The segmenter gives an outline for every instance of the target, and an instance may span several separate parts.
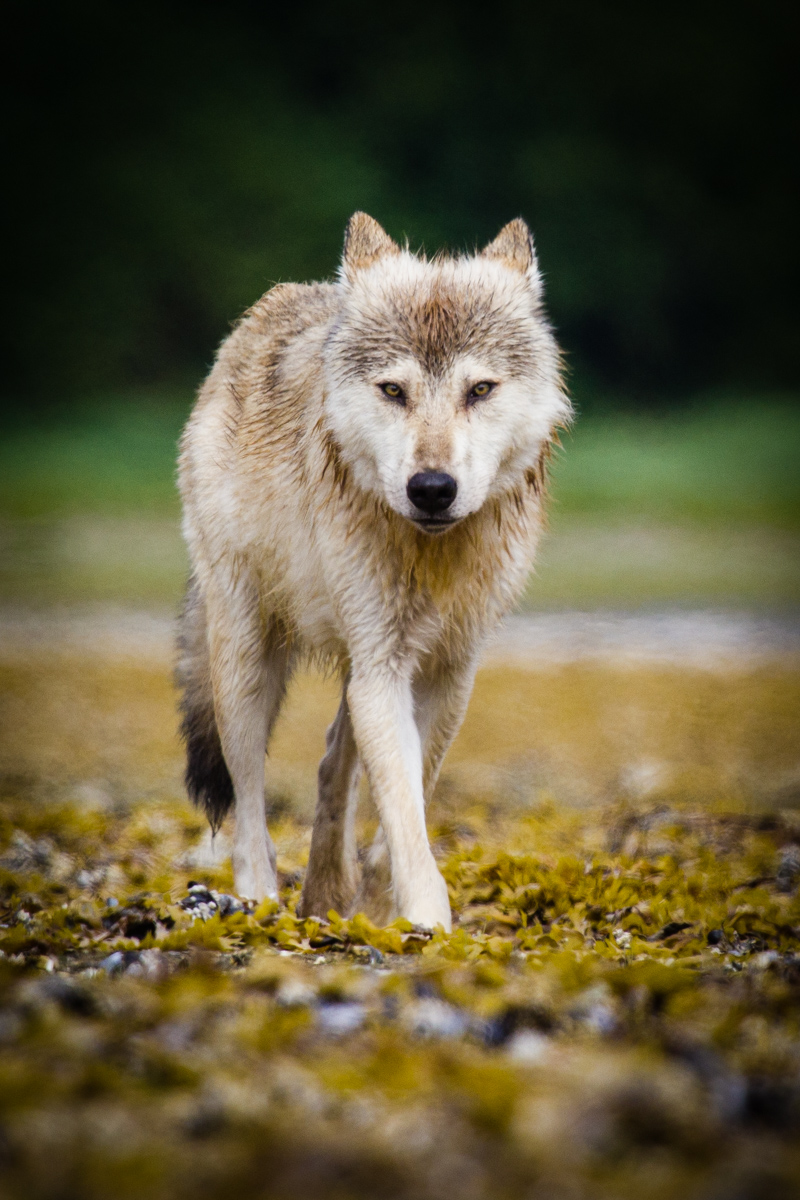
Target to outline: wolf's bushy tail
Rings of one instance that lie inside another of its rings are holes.
[[[181,734],[186,746],[187,757],[185,782],[191,801],[204,810],[214,833],[219,828],[234,802],[234,790],[230,774],[223,755],[214,709],[208,646],[205,605],[196,580],[192,575],[189,580],[179,625],[176,683],[181,693],[180,708],[182,715]]]

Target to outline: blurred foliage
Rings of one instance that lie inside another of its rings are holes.
[[[718,384],[777,387],[796,383],[797,238],[790,148],[796,115],[790,5],[774,0],[756,7],[566,3],[533,5],[507,0],[483,12],[445,3],[401,12],[353,0],[338,6],[178,3],[125,7],[75,0],[20,9],[16,43],[24,77],[5,108],[10,127],[6,162],[13,179],[4,286],[10,309],[3,389],[9,408],[100,386],[198,376],[232,320],[275,280],[327,276],[334,270],[346,218],[363,207],[414,246],[468,248],[489,239],[512,215],[525,214],[536,232],[552,312],[584,398],[616,392],[631,401]]]
[[[558,514],[693,522],[707,526],[722,523],[750,523],[800,528],[800,411],[789,404],[754,398],[749,401],[720,400],[709,405],[672,413],[611,415],[578,421],[573,434],[562,435],[565,449],[556,456],[553,471],[553,494]]]
[[[550,525],[526,599],[532,605],[691,603],[777,605],[797,603],[800,593],[800,471],[800,427],[796,408],[788,400],[722,400],[655,414],[588,414],[579,420],[552,461]],[[26,603],[108,601],[129,603],[177,603],[185,583],[186,555],[178,530],[178,502],[174,479],[177,438],[189,406],[189,390],[148,388],[97,397],[55,417],[31,414],[7,428],[0,442],[0,599]]]
[[[89,403],[75,404],[67,413],[18,416],[0,442],[0,513],[11,518],[36,518],[84,513],[102,513],[109,516],[179,516],[179,500],[175,481],[179,434],[191,408],[190,390],[141,389],[106,395]]]
[[[550,465],[555,517],[594,517],[720,524],[746,523],[796,528],[800,525],[800,416],[791,398],[737,397],[651,414],[588,414],[564,435]],[[114,516],[178,515],[178,499],[174,481],[178,437],[189,410],[189,392],[151,388],[102,397],[76,407],[57,420],[18,419],[0,443],[0,515],[12,518],[47,517],[92,513]]]

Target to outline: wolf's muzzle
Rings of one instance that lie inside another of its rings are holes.
[[[431,517],[444,513],[452,504],[457,494],[457,481],[451,476],[442,472],[417,472],[407,483],[407,495],[412,504],[419,510]]]

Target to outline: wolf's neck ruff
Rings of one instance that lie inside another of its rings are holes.
[[[320,772],[319,804],[301,907],[306,914],[365,907],[379,920],[398,913],[425,924],[450,924],[446,890],[428,847],[423,810],[447,747],[461,723],[482,642],[526,583],[543,517],[544,463],[555,430],[571,413],[560,382],[558,350],[542,310],[541,285],[532,239],[524,221],[512,221],[479,256],[425,259],[399,247],[372,218],[357,213],[349,224],[337,283],[277,286],[251,309],[223,345],[182,438],[179,476],[194,579],[183,620],[180,669],[190,793],[216,823],[235,804],[234,870],[239,891],[257,898],[276,893],[274,850],[264,820],[264,752],[290,673],[302,656],[324,659],[341,671],[345,691]],[[381,834],[360,881],[352,830],[358,775],[364,769],[381,820]]]

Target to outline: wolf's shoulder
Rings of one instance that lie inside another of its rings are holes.
[[[322,337],[326,328],[336,316],[341,302],[339,291],[335,285],[327,283],[282,283],[274,286],[244,313],[220,348],[214,374],[224,373],[226,377],[235,380],[245,394],[253,390],[260,393],[266,380],[274,387],[277,373],[281,373],[288,353],[304,345],[317,329]]]
[[[340,303],[339,291],[334,284],[322,282],[306,283],[277,283],[243,314],[239,327],[256,336],[275,338],[285,343],[312,326],[327,323],[336,313]]]

